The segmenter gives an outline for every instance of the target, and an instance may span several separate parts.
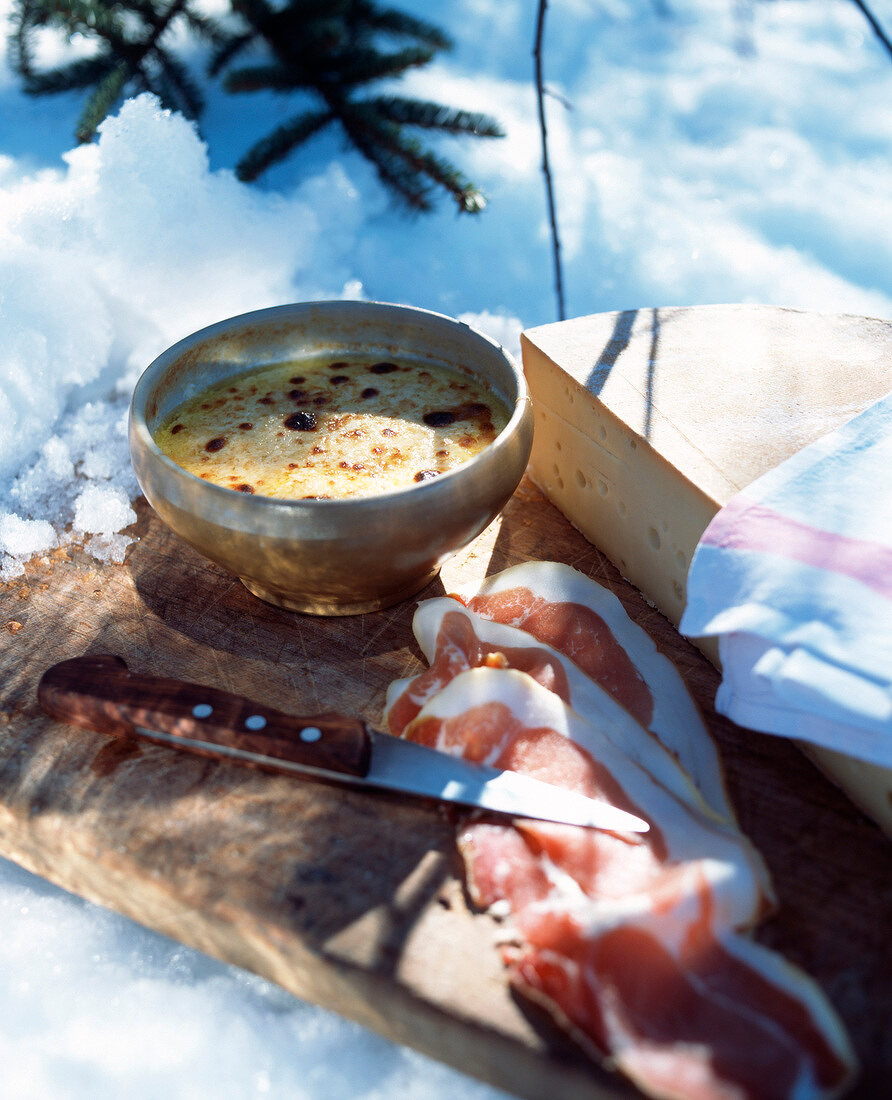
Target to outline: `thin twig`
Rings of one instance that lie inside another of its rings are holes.
[[[871,10],[863,0],[852,0],[859,9],[867,20],[881,44],[884,46],[888,53],[892,56],[892,43],[877,19]]]
[[[553,246],[553,258],[555,273],[555,285],[559,320],[565,320],[565,313],[559,236],[558,232],[554,191],[548,156],[547,133],[545,114],[545,92],[543,76],[542,51],[547,0],[539,0],[538,7],[536,33],[533,55],[535,63],[535,77],[542,148],[542,170],[545,177],[546,191]]]

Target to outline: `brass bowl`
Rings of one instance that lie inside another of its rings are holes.
[[[210,559],[237,575],[251,592],[265,601],[292,610],[322,615],[354,614],[381,609],[414,595],[434,577],[445,560],[471,542],[501,511],[522,478],[530,453],[533,429],[531,406],[523,374],[510,355],[492,340],[455,319],[419,309],[380,303],[331,301],[277,306],[228,319],[186,337],[161,354],[145,371],[135,387],[130,409],[129,437],[132,462],[142,491],[159,516],[177,534]],[[330,354],[334,359],[354,354],[421,359],[473,371],[505,402],[511,414],[508,424],[488,447],[456,469],[408,488],[360,498],[321,500],[283,500],[242,493],[212,484],[186,471],[162,453],[151,434],[175,406],[208,385],[257,366]]]

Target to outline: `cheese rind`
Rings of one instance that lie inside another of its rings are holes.
[[[677,626],[685,604],[687,571],[696,546],[713,516],[741,489],[821,436],[841,426],[892,389],[892,323],[876,319],[807,313],[764,306],[702,306],[599,314],[527,330],[522,336],[523,363],[534,407],[535,427],[530,477],[583,535],[605,552],[622,574]],[[808,748],[809,756],[892,836],[892,770],[855,763],[841,754]],[[697,644],[718,665],[717,646],[709,638]]]
[[[677,625],[683,609],[687,573],[694,548],[716,510],[712,499],[695,485],[680,485],[673,467],[644,440],[625,434],[625,427],[609,410],[600,409],[594,431],[606,430],[606,438],[619,444],[614,450],[592,439],[588,433],[545,404],[538,404],[534,397],[534,442],[530,473],[533,481],[588,539],[606,553],[626,579],[630,580]],[[623,447],[631,453],[622,457]]]

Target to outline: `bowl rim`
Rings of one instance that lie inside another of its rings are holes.
[[[281,304],[235,315],[213,323],[183,337],[156,356],[140,375],[134,387],[129,404],[129,425],[131,434],[135,433],[142,447],[171,474],[204,489],[212,500],[215,494],[225,494],[218,499],[231,505],[240,498],[249,508],[297,510],[311,509],[326,510],[375,508],[381,502],[404,498],[410,493],[415,500],[420,494],[433,495],[442,486],[478,467],[496,461],[501,452],[511,445],[521,424],[531,413],[531,400],[524,373],[514,356],[499,342],[468,323],[432,310],[390,302],[365,300],[326,299]],[[143,411],[145,401],[138,402],[152,371],[164,361],[173,361],[201,339],[208,339],[244,324],[263,322],[264,317],[279,317],[288,312],[300,312],[346,306],[384,314],[393,311],[419,318],[429,318],[467,332],[502,356],[514,375],[517,393],[509,418],[501,432],[486,448],[452,469],[428,481],[356,497],[320,498],[281,498],[255,494],[245,494],[203,479],[185,469],[164,453],[154,440]]]

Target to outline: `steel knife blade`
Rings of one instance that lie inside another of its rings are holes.
[[[120,657],[104,655],[77,658],[56,664],[42,674],[37,697],[44,710],[59,721],[119,736],[135,736],[196,754],[233,761],[269,770],[361,787],[368,787],[476,808],[513,817],[524,817],[627,833],[647,832],[648,822],[605,801],[590,798],[519,773],[492,768],[369,728],[361,718],[329,712],[307,716],[291,715],[232,693],[187,681],[134,674]]]

